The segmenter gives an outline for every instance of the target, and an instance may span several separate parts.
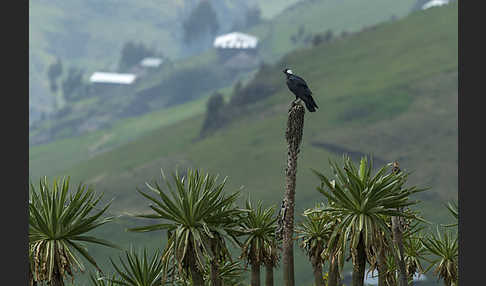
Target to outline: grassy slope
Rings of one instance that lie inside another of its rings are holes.
[[[163,52],[172,59],[182,56],[182,42],[177,35],[182,33],[179,17],[196,1],[182,0],[158,1],[154,0],[144,1],[63,1],[55,0],[51,1],[29,0],[29,78],[30,94],[36,94],[31,100],[31,106],[48,111],[52,108],[52,99],[50,98],[46,72],[49,64],[55,61],[56,56],[61,57],[65,66],[72,65],[83,68],[87,74],[99,69],[115,70],[121,47],[128,40],[140,41]],[[269,19],[297,0],[272,1],[264,0],[253,0],[262,10],[262,16]],[[224,4],[231,9],[233,2],[227,0]]]
[[[369,1],[351,0],[328,0],[324,1],[302,1],[296,6],[291,6],[284,11],[281,16],[276,18],[272,21],[252,28],[249,32],[258,36],[263,40],[261,51],[265,59],[269,61],[275,61],[288,52],[296,48],[304,46],[303,41],[295,44],[290,39],[292,35],[297,35],[300,28],[303,27],[304,31],[303,37],[317,33],[321,33],[330,30],[337,34],[343,31],[354,32],[361,29],[364,26],[370,26],[388,20],[393,15],[400,18],[408,14],[415,0],[406,0],[397,2],[384,0],[373,0]]]
[[[55,61],[55,57],[59,56],[63,61],[65,72],[68,66],[72,65],[82,68],[88,74],[98,69],[112,70],[116,68],[119,52],[125,41],[132,40],[141,41],[162,51],[172,57],[177,56],[180,47],[171,34],[176,27],[170,23],[177,23],[177,14],[172,12],[183,6],[184,2],[179,0],[165,1],[90,1],[49,1],[29,0],[29,82],[32,107],[48,111],[52,110],[52,101],[47,80],[47,69],[49,64]]]
[[[305,129],[297,180],[297,212],[312,206],[322,197],[314,190],[318,182],[309,169],[314,168],[328,173],[327,159],[341,156],[321,147],[317,147],[312,143],[327,143],[351,150],[374,154],[382,161],[399,160],[403,169],[415,171],[411,176],[410,183],[433,188],[419,197],[423,202],[421,208],[425,217],[435,222],[446,222],[450,219],[442,204],[447,200],[457,198],[457,4],[415,13],[406,19],[381,25],[371,30],[315,48],[296,51],[283,59],[268,76],[267,80],[279,88],[275,95],[255,106],[253,113],[235,122],[229,127],[202,141],[195,141],[202,122],[202,114],[156,130],[149,135],[81,163],[62,173],[71,175],[74,181],[79,180],[94,184],[97,190],[105,192],[107,198],[116,197],[111,211],[117,215],[146,210],[148,203],[135,192],[136,187],[143,187],[144,182],[159,178],[160,167],[171,171],[175,167],[194,166],[229,177],[228,192],[244,186],[243,195],[251,194],[252,198],[262,200],[267,204],[278,204],[283,196],[286,149],[284,138],[287,106],[290,100],[281,71],[283,65],[289,65],[308,81],[320,108],[316,113],[306,115]],[[153,247],[161,234],[137,235],[120,233],[121,226],[132,225],[121,220],[119,225],[99,230],[107,237],[113,237],[124,245],[131,243]],[[310,268],[301,251],[296,251],[296,277],[300,285],[310,284]],[[95,254],[103,263],[113,252],[102,250]],[[277,270],[277,283],[281,278]]]
[[[280,15],[274,18],[271,23],[265,22],[250,30],[250,32],[271,28],[272,34],[261,36],[265,39],[262,44],[264,61],[270,61],[279,58],[285,53],[299,46],[289,45],[289,37],[300,24],[306,24],[306,31],[314,33],[324,31],[329,28],[334,28],[338,30],[350,30],[348,22],[352,24],[352,30],[373,24],[388,17],[392,14],[403,15],[407,12],[411,4],[406,1],[391,5],[380,0],[374,0],[364,9],[359,1],[347,0],[338,5],[332,1],[304,2],[294,9],[287,9]],[[73,137],[30,148],[30,173],[34,178],[40,175],[51,175],[69,167],[78,162],[102,151],[134,139],[157,127],[165,126],[167,116],[183,110],[185,115],[198,114],[204,105],[204,97],[192,103],[175,108],[172,112],[170,109],[157,111],[139,118],[123,119],[114,126],[101,131],[92,132],[81,136]],[[73,104],[73,111],[66,119],[91,118],[90,112],[105,108],[116,109],[127,104],[112,102],[103,103],[100,98],[90,98]],[[208,65],[215,61],[215,54],[213,50],[194,57],[178,61],[173,71],[178,71]],[[162,69],[139,82],[134,88],[133,93],[146,89],[158,84],[169,76],[167,69]],[[290,0],[279,2],[273,1],[267,2],[257,1],[261,7],[263,15],[270,15],[290,5],[296,1]],[[34,12],[44,8],[45,13],[58,13],[53,15],[54,20],[62,17],[62,6],[42,7],[36,7],[34,1],[30,4],[35,6]],[[114,96],[114,100],[124,100],[128,102],[134,95],[128,95],[124,97]],[[36,132],[44,132],[50,125],[46,121],[42,128],[32,132],[31,137]],[[312,14],[304,18],[298,16],[308,9]],[[39,44],[43,38],[41,33],[30,33],[34,36],[40,37]],[[73,131],[68,127],[61,131],[69,133]],[[44,13],[32,13],[33,18]],[[341,19],[340,14],[345,15],[346,20]],[[48,25],[43,29],[55,29]],[[137,125],[137,129],[132,129],[132,125]],[[185,119],[184,115],[176,118]],[[113,104],[119,107],[109,107]],[[376,12],[381,9],[385,12]],[[295,25],[290,30],[291,24]],[[163,97],[159,100],[167,100]]]
[[[63,171],[82,161],[118,146],[122,145],[163,126],[173,125],[178,122],[204,113],[206,108],[206,103],[208,98],[211,93],[208,92],[197,99],[171,108],[159,110],[136,117],[131,117],[120,120],[114,123],[111,127],[96,131],[87,133],[83,135],[54,141],[50,143],[36,146],[29,148],[29,175],[33,178],[37,178],[40,176],[49,176],[58,174]],[[218,90],[227,98],[230,94],[233,86],[229,86]],[[92,104],[97,103],[96,98],[90,98]],[[243,78],[242,83],[246,82],[248,79]]]

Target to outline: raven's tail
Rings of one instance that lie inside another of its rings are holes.
[[[312,96],[308,96],[307,100],[305,102],[304,100],[307,110],[308,108],[309,112],[315,112],[318,107],[314,100]]]
[[[316,110],[315,111],[315,106],[313,105],[311,100],[307,100],[303,102],[305,103],[307,109],[308,109],[309,112],[315,112]]]

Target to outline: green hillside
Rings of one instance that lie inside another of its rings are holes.
[[[273,21],[261,24],[250,29],[249,32],[258,36],[263,39],[262,50],[263,57],[267,60],[274,62],[290,51],[306,45],[313,35],[330,30],[336,35],[344,31],[349,32],[354,32],[359,30],[366,26],[370,26],[382,22],[390,20],[392,17],[399,18],[406,16],[416,1],[414,0],[395,1],[379,0],[364,1],[356,0],[339,0],[309,1],[302,1],[286,9],[277,17]],[[296,43],[291,40],[292,36],[296,37]]]
[[[397,159],[403,169],[411,171],[410,184],[432,188],[418,197],[423,201],[420,206],[425,217],[433,222],[444,223],[449,221],[449,216],[443,204],[446,200],[457,199],[457,136],[458,60],[457,4],[417,12],[401,20],[385,23],[347,37],[336,39],[332,42],[298,50],[286,56],[271,68],[263,80],[277,88],[272,96],[253,105],[245,115],[237,118],[228,126],[203,140],[197,140],[204,115],[197,112],[195,116],[187,116],[173,124],[169,123],[129,143],[97,155],[52,175],[70,175],[73,181],[83,181],[91,184],[108,199],[115,198],[110,212],[121,216],[117,223],[100,230],[98,234],[125,245],[131,244],[155,247],[163,233],[131,234],[123,232],[124,227],[136,225],[137,221],[124,216],[130,213],[146,211],[148,204],[136,191],[136,187],[144,188],[144,182],[160,178],[160,169],[167,171],[190,166],[229,177],[226,191],[230,192],[244,186],[243,197],[250,193],[253,199],[262,199],[266,205],[279,204],[283,196],[286,159],[285,128],[289,103],[293,99],[284,83],[283,67],[287,66],[306,79],[320,108],[316,113],[306,113],[303,143],[298,163],[296,199],[297,213],[323,199],[315,189],[319,181],[309,169],[313,168],[328,173],[328,158],[340,158],[344,151],[357,159],[361,154],[374,154],[375,162],[382,163]],[[301,251],[296,250],[296,280],[301,285],[312,284],[310,265]],[[115,251],[92,249],[101,265],[108,266],[107,256],[116,255]],[[281,280],[280,270],[276,270],[276,284]],[[41,163],[35,168],[43,169]]]
[[[97,69],[113,69],[116,65],[121,47],[128,40],[142,41],[149,45],[160,49],[169,56],[176,56],[179,46],[170,33],[170,29],[178,28],[170,24],[177,22],[177,14],[170,12],[180,8],[184,1],[136,1],[49,1],[29,0],[29,93],[31,108],[48,112],[52,111],[52,104],[53,100],[48,87],[47,74],[48,65],[54,62],[56,57],[60,57],[66,65],[79,66],[89,73]],[[164,45],[172,41],[173,45]]]
[[[133,87],[122,87],[114,88],[107,93],[72,101],[61,113],[65,114],[40,123],[38,127],[28,132],[31,142],[41,142],[48,138],[60,138],[51,143],[38,145],[30,149],[31,174],[37,177],[38,173],[47,175],[55,173],[93,155],[93,151],[102,152],[133,139],[154,128],[165,125],[165,119],[154,120],[184,109],[184,114],[190,114],[191,106],[199,105],[199,111],[203,106],[202,99],[216,89],[229,89],[237,78],[243,79],[252,73],[246,72],[235,77],[225,69],[220,67],[214,50],[210,50],[202,54],[175,61],[173,65],[147,75],[139,80]],[[265,21],[245,32],[254,33],[261,37],[260,52],[262,60],[266,62],[273,62],[294,49],[311,45],[300,41],[295,44],[290,44],[290,38],[301,26],[305,27],[305,33],[301,36],[306,38],[331,29],[337,34],[342,30],[355,31],[388,19],[393,15],[403,16],[407,14],[413,1],[409,0],[393,4],[387,1],[374,0],[363,6],[363,2],[354,0],[337,1],[299,1],[286,1],[255,1],[261,8]],[[68,3],[57,6],[36,6],[37,1],[32,1],[31,17],[40,21],[39,15],[46,13],[42,19],[49,19],[48,23],[66,14],[65,10],[70,7]],[[172,111],[165,109],[168,102],[183,95],[190,101],[196,99],[196,102],[177,107]],[[177,82],[186,82],[185,73],[199,74],[197,82],[193,81],[191,91]],[[32,39],[33,44],[46,43],[40,32],[31,32],[31,36],[41,37]],[[62,25],[40,25],[45,29],[61,29]],[[128,15],[122,13],[108,20],[115,21]],[[59,157],[56,163],[45,167],[45,162]],[[34,46],[30,50],[42,52],[46,49]],[[85,7],[78,3],[77,9],[85,10],[91,6]],[[312,12],[305,17],[299,17],[306,11]],[[136,130],[130,131],[133,125],[139,126]],[[150,23],[146,23],[148,29],[153,28]],[[148,22],[156,18],[147,17]],[[38,166],[44,166],[40,172]],[[142,7],[134,6],[135,10]],[[99,10],[95,15],[102,14]],[[149,5],[150,2],[139,5]],[[139,113],[145,113],[141,118]],[[163,41],[163,37],[156,40]]]
[[[162,53],[171,59],[183,58],[188,56],[182,40],[183,29],[182,24],[199,1],[191,0],[176,0],[162,1],[146,0],[142,1],[110,0],[63,1],[57,0],[48,1],[36,0],[29,0],[29,87],[31,118],[37,118],[40,112],[52,112],[54,99],[49,90],[47,75],[48,66],[54,62],[57,57],[61,58],[65,69],[70,66],[75,66],[82,69],[88,74],[100,69],[112,71],[117,68],[122,46],[128,41],[142,42],[149,47]],[[295,0],[283,1],[269,3],[261,0],[241,1],[216,0],[211,2],[218,16],[221,32],[225,32],[232,28],[234,19],[243,18],[249,6],[259,6],[263,17],[268,20],[282,9],[295,2]]]

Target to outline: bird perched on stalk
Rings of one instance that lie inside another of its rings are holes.
[[[287,78],[286,82],[289,89],[296,97],[295,101],[299,99],[304,100],[305,105],[309,112],[315,112],[318,107],[314,100],[312,96],[312,92],[307,85],[304,79],[294,74],[291,69],[285,68],[283,71]]]

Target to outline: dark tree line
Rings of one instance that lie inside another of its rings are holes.
[[[48,81],[49,79],[50,90],[54,93],[56,93],[58,89],[57,81],[60,76],[62,75],[63,69],[62,63],[61,59],[58,58],[55,63],[51,64],[48,69]]]
[[[228,103],[225,104],[222,94],[217,93],[213,94],[208,101],[205,120],[200,131],[200,136],[203,137],[216,130],[222,127],[241,114],[247,111],[248,108],[254,104],[270,96],[275,92],[275,88],[270,84],[258,78],[265,78],[261,75],[267,72],[268,66],[264,64],[262,64],[255,78],[250,83],[245,86],[239,81],[235,84],[232,93],[232,95]]]
[[[83,81],[83,77],[84,71],[81,69],[74,67],[70,67],[67,75],[65,79],[63,80],[62,85],[63,94],[66,100],[70,100],[71,101],[80,98],[84,94],[86,94],[88,87]]]
[[[58,58],[55,62],[48,67],[47,75],[51,92],[56,93],[60,89],[62,92],[64,99],[71,101],[76,99],[80,97],[88,91],[88,86],[83,81],[84,71],[79,68],[71,66],[67,71],[67,73],[63,73],[65,69],[63,67],[62,60]]]
[[[131,41],[127,41],[123,46],[121,51],[121,55],[119,63],[119,71],[125,71],[138,64],[143,58],[148,57],[152,57],[157,55],[157,52],[149,48],[143,43],[138,43]]]
[[[184,38],[184,42],[187,44],[192,44],[198,41],[203,37],[205,37],[208,35],[212,37],[215,36],[219,28],[219,24],[218,22],[216,13],[211,5],[208,1],[201,1],[198,5],[191,13],[187,19],[183,22]]]
[[[203,123],[201,132],[201,136],[205,136],[210,130],[214,130],[219,128],[223,126],[225,121],[224,117],[224,113],[223,109],[225,104],[223,96],[221,93],[215,92],[209,99],[207,104],[207,108],[206,117]]]

